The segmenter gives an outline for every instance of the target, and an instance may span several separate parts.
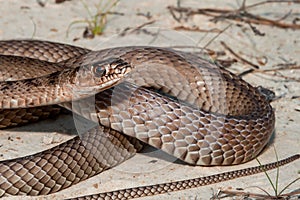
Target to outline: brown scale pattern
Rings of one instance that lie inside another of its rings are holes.
[[[14,109],[0,109],[0,128],[2,128],[18,126],[38,121],[39,120],[50,118],[58,115],[61,111],[61,107],[55,106],[43,106],[39,107],[26,108]]]
[[[168,193],[175,191],[183,190],[202,186],[216,183],[233,179],[240,177],[247,176],[267,171],[273,169],[291,162],[300,158],[300,155],[295,155],[280,161],[268,164],[256,167],[255,167],[222,173],[209,176],[186,180],[167,183],[158,184],[154,185],[142,186],[133,188],[117,190],[116,191],[101,193],[100,194],[88,195],[80,197],[72,198],[69,200],[107,200],[111,199],[124,200],[136,198],[161,194]]]
[[[90,107],[87,100],[77,102],[80,109],[74,111],[89,119],[94,117],[98,118],[100,125],[106,126],[147,143],[181,159],[188,163],[198,165],[228,165],[242,163],[254,158],[266,145],[274,128],[274,112],[268,101],[260,91],[233,74],[197,56],[169,49],[152,47],[124,47],[93,51],[56,43],[36,41],[0,41],[0,54],[22,56],[44,60],[48,62],[60,62],[64,67],[73,68],[110,60],[112,57],[120,59],[131,66],[132,70],[125,82],[96,95],[96,110],[92,113],[84,113],[85,109]],[[29,194],[34,195],[51,193],[74,184],[82,178],[87,178],[132,156],[123,152],[123,148],[111,152],[112,147],[128,147],[134,151],[131,140],[120,139],[121,135],[115,140],[110,139],[103,144],[110,146],[101,150],[96,148],[101,144],[101,137],[92,137],[92,140],[84,144],[77,139],[71,140],[50,150],[28,157],[7,161],[0,162],[0,172],[6,176],[0,176],[1,195],[14,194]],[[134,188],[117,192],[107,193],[107,198],[114,194],[118,199],[149,195],[182,189],[228,179],[230,173],[210,177],[160,185],[143,187],[139,189]],[[15,124],[23,118],[19,113],[25,110],[4,114],[0,113],[0,124],[9,126]],[[253,173],[252,169],[246,169],[231,173],[230,178],[238,177]],[[298,155],[281,163],[283,164],[299,157]],[[24,113],[24,123],[29,121]],[[35,87],[34,81],[27,86]],[[149,87],[155,91],[139,87]],[[91,167],[88,163],[92,163],[95,168]],[[51,72],[41,72],[45,75]]]
[[[21,58],[17,56],[14,56],[0,55],[0,61],[1,59],[0,68],[0,81],[12,81],[26,79],[29,77],[34,78],[38,77],[58,71],[64,70],[64,66],[56,63],[52,63],[45,61],[37,60],[30,58]],[[16,66],[20,66],[21,67],[16,67]]]
[[[65,44],[58,43],[45,41],[31,40],[7,40],[3,41],[0,41],[0,55],[12,55],[37,59],[56,63],[62,61],[90,52],[90,50],[78,47]]]
[[[141,145],[137,141],[130,139],[115,131],[105,128],[95,128],[90,130],[79,138],[78,136],[58,146],[40,153],[26,157],[3,161],[0,162],[0,197],[7,194],[14,195],[37,195],[53,193],[68,187],[97,174],[122,162],[135,154],[137,150],[141,149]]]
[[[204,165],[226,165],[237,164],[251,160],[261,151],[268,141],[274,128],[274,113],[269,104],[268,112],[261,116],[257,114],[256,118],[250,119],[246,116],[230,116],[226,115],[209,113],[174,102],[170,99],[159,95],[151,91],[124,83],[120,84],[116,87],[98,94],[96,98],[97,113],[99,121],[102,125],[111,127],[116,130],[138,139],[155,147],[159,148],[172,155],[191,164]]]
[[[72,100],[73,90],[77,86],[70,81],[76,76],[76,69],[69,69],[68,71],[56,72],[52,74],[40,77],[33,79],[28,79],[17,81],[5,82],[0,82],[0,108],[4,109],[15,108],[22,108],[38,106],[42,106],[49,105]]]

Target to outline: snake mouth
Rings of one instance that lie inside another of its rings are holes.
[[[114,78],[113,79],[109,79],[106,77],[102,77],[98,79],[100,80],[94,80],[92,84],[85,85],[87,84],[81,85],[77,85],[77,86],[72,88],[73,90],[73,94],[77,97],[81,98],[85,97],[90,96],[103,91],[114,86],[121,80],[123,76],[114,76]]]

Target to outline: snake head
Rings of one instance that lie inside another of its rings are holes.
[[[94,94],[100,92],[117,84],[127,73],[131,71],[132,67],[130,64],[121,59],[110,58],[110,59],[81,66],[77,72],[74,78],[74,85],[73,90],[75,89],[77,93],[84,95],[89,94]]]

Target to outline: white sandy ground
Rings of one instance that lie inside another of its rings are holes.
[[[169,5],[177,5],[175,0],[160,1],[134,0],[121,1],[115,10],[126,14],[123,16],[110,16],[104,35],[91,40],[82,38],[82,34],[85,24],[77,24],[72,28],[68,37],[66,37],[67,28],[73,21],[87,18],[88,13],[80,1],[68,1],[62,4],[56,4],[51,0],[47,1],[45,7],[40,7],[35,0],[28,0],[22,1],[12,0],[8,1],[0,0],[0,40],[30,38],[62,42],[81,46],[92,49],[99,49],[112,46],[135,45],[156,45],[161,46],[184,45],[196,45],[200,47],[205,46],[217,33],[181,32],[176,32],[171,29],[181,24],[174,21],[166,8]],[[139,154],[115,168],[53,195],[32,198],[16,197],[10,197],[6,199],[60,199],[98,192],[185,179],[208,175],[258,165],[256,160],[237,166],[217,167],[208,167],[190,166],[166,160],[164,154],[157,153],[158,155]],[[222,49],[219,41],[225,41],[231,48],[256,64],[257,59],[267,58],[267,64],[260,69],[268,69],[279,63],[300,63],[300,49],[299,30],[286,30],[273,27],[257,26],[260,31],[266,33],[264,37],[254,35],[247,24],[240,27],[233,25],[209,45],[209,49]],[[276,130],[270,143],[258,158],[262,163],[275,162],[274,146],[280,159],[299,153],[300,135],[300,98],[291,98],[300,94],[300,83],[295,81],[289,81],[273,76],[266,76],[259,73],[252,73],[243,78],[254,85],[261,85],[274,91],[281,98],[272,103],[276,111]],[[71,126],[73,119],[69,116],[63,116],[55,120],[49,120],[16,129],[0,131],[0,152],[2,160],[29,154],[49,148],[71,137],[62,133],[75,132]],[[184,200],[201,199],[210,199],[219,189],[238,188],[245,188],[253,186],[258,186],[274,195],[271,186],[264,174],[259,174],[198,188],[156,196],[141,199],[180,199]],[[282,17],[291,10],[299,15],[292,15],[289,19],[300,16],[300,4],[269,4],[251,11],[269,17]],[[150,12],[155,23],[148,26],[152,32],[160,34],[158,38],[142,33],[138,34],[134,33],[129,34],[124,37],[119,37],[115,35],[127,27],[135,27],[147,22],[147,18],[135,14],[140,12],[145,13]],[[202,7],[237,8],[241,1],[210,1],[182,0],[182,6]],[[280,168],[279,188],[282,188],[295,178],[299,177],[300,160]],[[195,16],[186,24],[199,26],[203,29],[211,29],[217,27],[221,29],[225,28],[230,22],[221,22],[216,25],[203,16]],[[287,70],[281,72],[288,77],[300,78],[300,70]],[[249,68],[245,65],[238,64],[231,68],[236,74]],[[300,181],[288,188],[286,192],[300,189]],[[93,7],[99,0],[88,1],[89,7],[95,12]],[[264,193],[253,187],[246,190],[251,192]],[[274,180],[277,171],[273,170],[269,173]],[[258,1],[246,1],[250,4]],[[81,38],[74,42],[73,38]]]

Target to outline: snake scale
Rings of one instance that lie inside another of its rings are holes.
[[[53,193],[68,187],[117,165],[134,155],[142,146],[139,140],[162,150],[189,164],[209,166],[214,165],[230,165],[244,163],[256,157],[267,144],[274,129],[275,115],[264,89],[254,87],[228,71],[199,56],[167,48],[139,46],[113,48],[96,51],[58,43],[34,40],[10,40],[0,42],[0,128],[12,127],[46,118],[59,113],[61,106],[72,110],[77,115],[99,123],[99,125],[68,141],[48,150],[33,155],[0,162],[0,196],[13,195],[43,195]],[[281,161],[261,166],[199,178],[149,186],[144,186],[82,197],[77,199],[126,199],[158,194],[206,185],[272,169],[298,159],[300,155],[295,155]]]

